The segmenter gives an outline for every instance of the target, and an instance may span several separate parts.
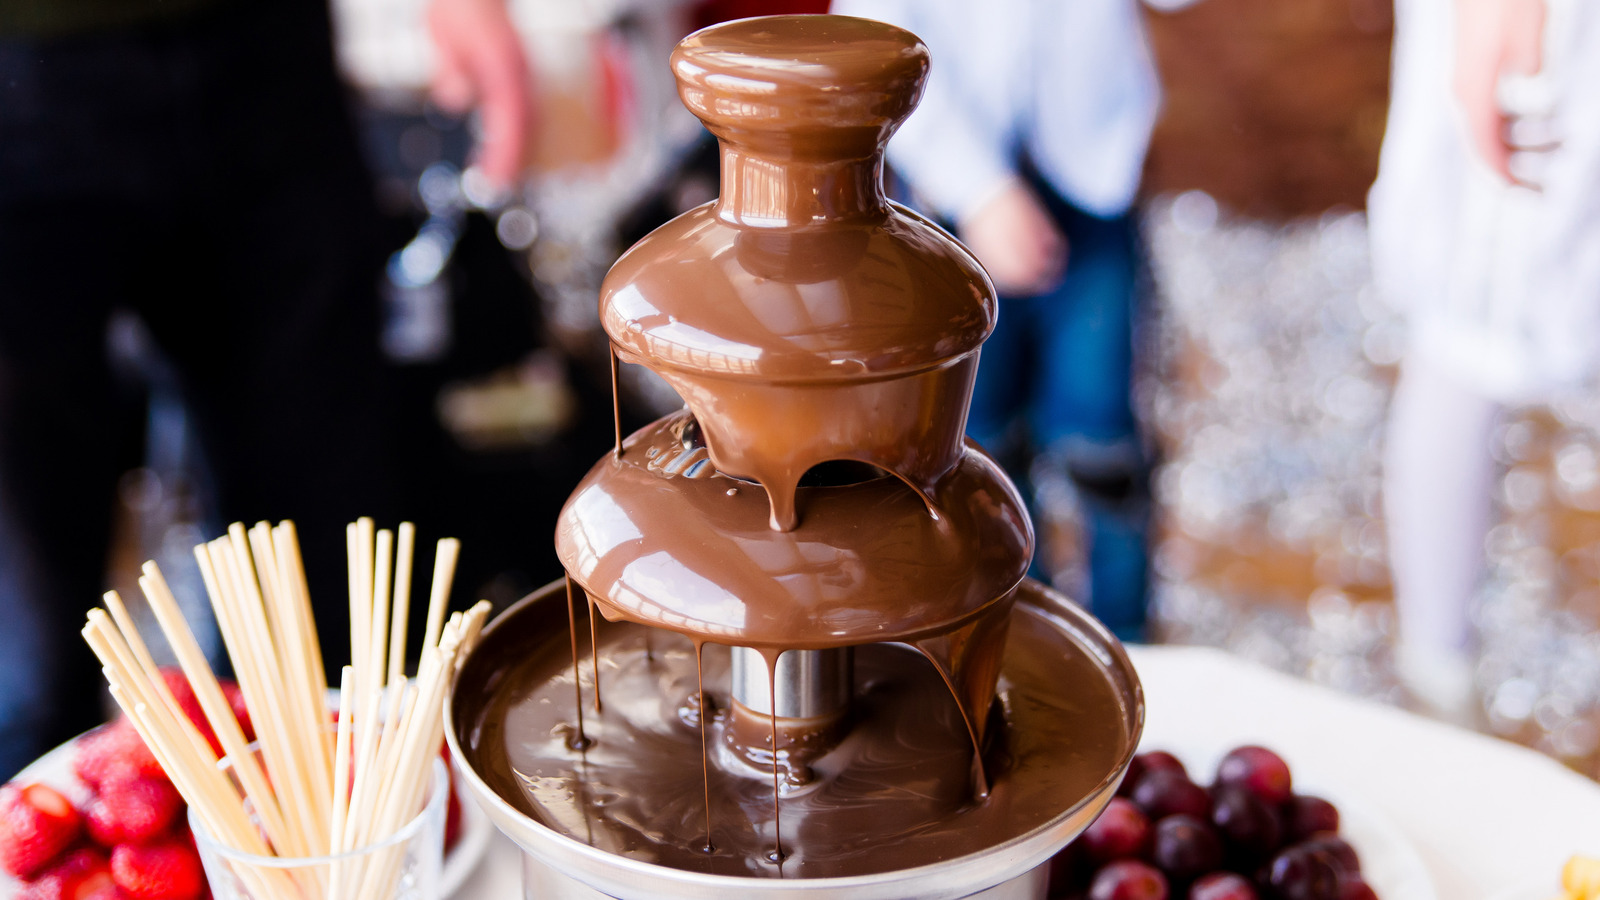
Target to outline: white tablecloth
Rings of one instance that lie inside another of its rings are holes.
[[[1574,851],[1600,855],[1600,787],[1540,754],[1509,743],[1415,716],[1394,708],[1362,701],[1265,669],[1212,650],[1189,648],[1134,648],[1133,659],[1146,688],[1148,708],[1147,748],[1181,741],[1186,746],[1210,745],[1217,753],[1245,740],[1279,749],[1299,775],[1321,783],[1346,786],[1366,804],[1386,816],[1415,845],[1434,880],[1440,900],[1477,900],[1509,891],[1556,887],[1561,866]]]
[[[1508,891],[1555,887],[1561,866],[1574,851],[1600,855],[1600,786],[1527,749],[1337,693],[1204,648],[1137,647],[1129,650],[1145,687],[1149,714],[1143,747],[1180,749],[1184,755],[1212,759],[1239,743],[1259,743],[1280,750],[1302,781],[1337,786],[1392,822],[1414,844],[1433,877],[1439,900],[1480,900]],[[497,836],[481,869],[455,897],[512,900],[520,896],[518,854],[508,840]]]

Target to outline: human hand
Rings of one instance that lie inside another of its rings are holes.
[[[1056,284],[1065,272],[1068,252],[1067,242],[1032,190],[1020,181],[1013,181],[957,225],[961,238],[988,272],[997,290],[1002,294],[1027,295],[1040,293]]]
[[[438,60],[432,90],[435,101],[448,110],[462,113],[476,106],[480,114],[483,137],[477,153],[477,166],[496,185],[509,186],[522,171],[529,126],[533,117],[531,75],[521,39],[511,22],[505,0],[431,0],[426,17]]]
[[[1502,78],[1509,75],[1534,75],[1542,66],[1542,41],[1546,9],[1543,0],[1456,0],[1455,69],[1453,75],[1453,90],[1461,107],[1472,147],[1497,175],[1510,182],[1520,181],[1511,171],[1511,157],[1515,149],[1509,141],[1509,119],[1497,96]]]

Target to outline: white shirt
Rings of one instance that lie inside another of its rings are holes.
[[[1454,67],[1452,0],[1402,0],[1396,3],[1396,35],[1391,105],[1378,176],[1367,201],[1374,276],[1380,291],[1408,316],[1413,348],[1487,396],[1505,402],[1527,401],[1594,375],[1600,366],[1600,6],[1589,0],[1549,0],[1539,90],[1560,148],[1548,153],[1537,175],[1543,191],[1508,186],[1490,171],[1469,144],[1451,84]]]
[[[1107,216],[1125,213],[1134,199],[1157,109],[1159,88],[1134,0],[834,0],[832,12],[888,21],[916,33],[931,50],[931,71],[923,101],[889,144],[889,160],[919,195],[943,215],[960,222],[1014,178],[1017,150],[1028,153],[1044,177],[1068,200],[1090,213]]]

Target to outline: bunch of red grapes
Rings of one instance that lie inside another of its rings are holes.
[[[1088,830],[1058,855],[1052,865],[1050,897],[1077,900],[1378,900],[1364,880],[1355,850],[1340,836],[1337,807],[1320,797],[1294,793],[1289,767],[1276,753],[1256,745],[1236,748],[1222,758],[1210,789],[1196,784],[1178,758],[1161,751],[1136,755],[1116,796]]]

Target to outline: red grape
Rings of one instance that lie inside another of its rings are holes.
[[[1131,801],[1123,798],[1114,798],[1102,813],[1083,834],[1079,842],[1090,857],[1098,862],[1106,862],[1121,858],[1140,856],[1150,835],[1150,823],[1140,808]]]
[[[1269,863],[1265,881],[1271,895],[1278,900],[1340,900],[1339,872],[1336,865],[1327,854],[1297,846],[1283,851]]]
[[[1117,792],[1117,796],[1131,797],[1134,788],[1145,775],[1151,772],[1161,770],[1171,770],[1187,776],[1186,770],[1182,763],[1170,753],[1163,751],[1151,751],[1137,755],[1132,758]]]
[[[1157,770],[1145,774],[1134,788],[1132,799],[1153,821],[1174,814],[1185,814],[1204,819],[1209,815],[1210,799],[1205,789],[1195,784],[1181,773],[1170,770]]]
[[[1161,771],[1174,771],[1187,777],[1187,772],[1184,764],[1171,753],[1164,751],[1149,751],[1137,757],[1142,760],[1144,772]]]
[[[1336,833],[1316,833],[1298,844],[1307,849],[1326,853],[1341,870],[1342,874],[1349,876],[1359,875],[1361,870],[1359,859],[1353,847]]]
[[[1183,764],[1169,752],[1153,751],[1133,756],[1115,796],[1082,836],[1052,861],[1049,896],[1063,900],[1166,900],[1173,891],[1179,900],[1378,900],[1362,877],[1354,849],[1338,833],[1340,811],[1324,798],[1294,794],[1290,768],[1279,754],[1259,746],[1239,746],[1222,758],[1210,790],[1191,781]]]
[[[1112,863],[1100,870],[1091,883],[1088,895],[1089,900],[1167,900],[1169,892],[1167,880],[1161,872],[1147,864],[1136,860],[1121,860]]]
[[[1175,881],[1187,881],[1218,869],[1223,861],[1223,848],[1221,840],[1209,824],[1202,819],[1184,814],[1176,814],[1161,819],[1155,825],[1151,851],[1151,860]]]
[[[1219,832],[1232,856],[1242,864],[1253,865],[1271,856],[1282,844],[1282,829],[1279,815],[1276,809],[1261,801],[1254,793],[1236,785],[1220,785],[1214,789],[1210,819]]]
[[[1194,882],[1189,891],[1188,900],[1257,900],[1257,893],[1249,881],[1242,876],[1231,872],[1217,872],[1205,876]]]
[[[1115,796],[1120,797],[1131,797],[1134,787],[1146,772],[1142,756],[1134,756],[1124,773],[1122,780],[1119,784]]]
[[[1295,795],[1286,802],[1283,809],[1287,840],[1291,842],[1298,841],[1318,832],[1337,832],[1340,821],[1339,812],[1333,804],[1322,798],[1309,795]]]
[[[1268,804],[1276,806],[1288,800],[1292,794],[1292,781],[1289,768],[1282,758],[1272,751],[1258,746],[1242,746],[1231,751],[1223,758],[1218,768],[1216,780],[1218,784],[1234,784],[1250,790]]]

